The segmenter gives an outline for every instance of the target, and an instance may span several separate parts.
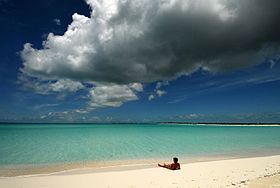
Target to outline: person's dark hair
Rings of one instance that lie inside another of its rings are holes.
[[[173,160],[176,164],[178,162],[178,158],[176,157],[174,157]]]

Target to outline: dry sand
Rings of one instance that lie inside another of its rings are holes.
[[[280,155],[276,156],[250,158],[223,160],[218,161],[202,162],[181,165],[182,170],[172,171],[162,168],[156,166],[152,168],[114,171],[99,172],[87,170],[83,172],[81,170],[57,173],[49,175],[42,175],[15,177],[6,177],[0,178],[0,187],[7,188],[42,188],[61,188],[65,187],[70,188],[74,188],[78,187],[85,188],[101,188],[105,187],[118,188],[134,187],[143,188],[166,188],[171,188],[184,187],[190,188],[195,187],[208,188],[212,187],[216,188],[225,187],[243,187],[258,188],[263,186],[258,184],[262,182],[264,187],[270,183],[275,182],[271,184],[279,187],[280,161]]]
[[[251,182],[250,182],[248,187],[251,188],[280,188],[280,176],[278,173],[277,175],[273,175],[260,178],[257,179]]]

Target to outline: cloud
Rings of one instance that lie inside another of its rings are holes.
[[[228,71],[253,65],[261,62],[263,57],[275,54],[279,49],[280,13],[279,7],[280,2],[273,0],[264,1],[260,0],[250,1],[213,0],[185,1],[180,0],[170,1],[155,0],[151,4],[149,0],[120,1],[104,1],[86,0],[92,9],[91,18],[75,13],[72,21],[64,35],[60,36],[50,33],[46,41],[44,41],[43,49],[34,49],[31,44],[26,43],[21,54],[24,65],[21,71],[34,76],[52,78],[65,78],[123,84],[135,82],[148,83],[160,80],[167,80],[183,74],[189,74],[201,67],[211,71]]]
[[[20,82],[25,90],[26,89],[32,90],[39,94],[45,95],[54,94],[58,94],[62,97],[63,97],[71,93],[77,92],[77,91],[85,88],[85,86],[81,83],[77,81],[73,81],[69,79],[51,80],[43,80],[39,78],[29,77],[22,75],[19,78]]]
[[[166,91],[161,90],[157,90],[156,93],[159,97],[164,96],[162,95],[166,94]]]
[[[141,84],[139,84],[133,83],[135,84],[125,85],[115,85],[117,84],[111,85],[113,84],[107,85],[102,85],[98,86],[98,85],[93,89],[90,92],[90,97],[91,99],[90,106],[94,108],[103,107],[117,107],[121,106],[124,102],[136,100],[138,100],[136,93],[142,91],[143,89]]]
[[[97,86],[90,92],[92,106],[118,106],[127,101],[137,100],[136,92],[130,84],[134,83],[141,84],[150,83],[162,80],[174,79],[182,75],[189,75],[200,68],[212,72],[222,72],[240,69],[261,63],[265,57],[273,57],[279,53],[280,31],[280,1],[272,0],[246,0],[156,0],[152,1],[146,0],[120,1],[116,0],[106,1],[86,0],[92,10],[90,18],[76,13],[72,17],[73,21],[62,36],[49,33],[47,38],[43,43],[42,49],[35,49],[30,43],[26,43],[21,53],[21,58],[24,66],[20,69],[22,80],[29,80],[40,88],[35,90],[40,93],[56,92],[60,89],[75,93],[76,89],[71,90],[68,86],[61,86],[61,80],[67,80],[76,83],[76,87],[82,89],[83,83],[92,82]],[[164,91],[158,89],[157,96],[163,95]],[[102,92],[107,97],[101,97]]]
[[[179,115],[178,117],[179,119],[190,120],[194,120],[202,117],[204,115],[193,113],[191,114]]]
[[[271,70],[274,66],[275,66],[277,62],[280,62],[280,55],[275,56],[273,59],[272,57],[269,61]]]
[[[149,95],[148,100],[150,100],[150,101],[156,98],[156,97],[160,97],[166,94],[167,92],[162,90],[156,89],[155,90],[155,91]]]
[[[86,114],[84,114],[75,110],[70,110],[66,111],[59,111],[49,112],[45,114],[43,114],[38,117],[35,117],[38,119],[35,121],[46,122],[70,122],[68,123],[75,122],[95,122],[95,121],[92,117],[82,116]]]
[[[169,85],[169,82],[167,81],[160,81],[162,82],[157,82],[155,88],[153,92],[149,95],[148,100],[150,100],[150,101],[158,97],[160,97],[166,94],[167,92],[161,89],[159,89],[163,86]]]
[[[153,94],[150,94],[148,98],[149,102],[150,101],[156,98],[155,97]]]
[[[75,92],[79,90],[80,89],[84,88],[84,86],[79,82],[72,81],[67,79],[61,79],[63,80],[59,80],[54,83],[52,83],[49,85],[51,89],[55,92],[67,91],[71,92]]]
[[[52,107],[57,106],[60,104],[42,104],[34,106],[34,109],[37,110],[44,108]]]
[[[61,23],[60,19],[56,18],[53,20],[56,24],[56,25],[60,26],[61,24]]]

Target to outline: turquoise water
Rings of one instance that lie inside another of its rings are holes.
[[[45,125],[41,124],[0,124],[0,165],[35,164],[49,164],[78,162],[116,160],[141,159],[171,157],[175,155],[180,157],[187,156],[200,156],[226,154],[233,154],[263,152],[268,154],[271,150],[280,154],[280,127],[237,127],[215,126],[197,126],[175,125],[139,124],[112,124],[108,125],[72,124],[49,124]]]

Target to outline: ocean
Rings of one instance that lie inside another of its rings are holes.
[[[178,125],[164,124],[0,124],[0,166],[15,165],[40,165],[91,162],[122,160],[154,159],[159,158],[170,158],[176,156],[180,158],[191,157],[220,156],[218,155],[238,156],[254,154],[267,155],[271,153],[275,154],[280,154],[280,127],[274,126],[275,127],[221,126]]]

